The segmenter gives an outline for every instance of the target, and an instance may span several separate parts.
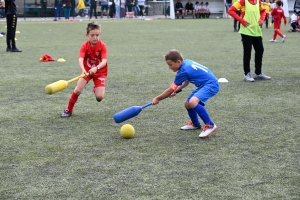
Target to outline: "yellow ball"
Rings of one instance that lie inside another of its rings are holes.
[[[133,126],[129,124],[126,124],[122,126],[120,130],[120,132],[123,138],[128,139],[132,138],[134,136],[135,132],[135,130]]]

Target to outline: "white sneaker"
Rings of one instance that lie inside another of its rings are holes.
[[[272,40],[268,40],[271,42],[276,42],[276,40],[270,39]]]
[[[284,35],[282,39],[282,42],[285,42],[286,38],[286,35]]]
[[[256,74],[254,74],[253,78],[256,79],[269,80],[272,78],[270,77],[265,75],[265,74],[262,73],[258,75]]]
[[[187,122],[185,126],[181,127],[181,130],[192,130],[199,129],[202,127],[198,127],[193,125],[192,121],[188,121],[190,122]]]
[[[200,134],[199,137],[201,138],[205,138],[209,137],[211,133],[217,130],[217,128],[216,124],[212,125],[208,124],[206,124],[203,130]]]
[[[244,80],[248,82],[254,82],[255,81],[252,77],[250,72],[244,76]]]

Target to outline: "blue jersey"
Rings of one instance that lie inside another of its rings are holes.
[[[214,75],[211,70],[210,70],[206,67],[192,60],[185,59],[182,63],[175,77],[174,84],[178,86],[182,85],[183,81],[188,81],[193,84],[197,87],[201,87],[205,85],[207,83],[218,81],[216,77]]]

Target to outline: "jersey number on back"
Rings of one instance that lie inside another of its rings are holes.
[[[206,72],[208,72],[208,68],[207,68],[204,66],[198,63],[194,62],[193,62],[191,66],[192,66],[192,68],[196,70],[200,69]]]

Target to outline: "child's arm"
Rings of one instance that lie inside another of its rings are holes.
[[[249,25],[248,22],[241,17],[236,13],[237,10],[241,10],[242,6],[239,1],[235,3],[228,9],[228,14],[235,19],[240,22],[243,26],[247,26]]]
[[[164,92],[157,96],[152,100],[152,104],[155,105],[159,103],[159,101],[170,96],[174,91],[175,90],[171,87],[169,87],[169,88],[164,91]]]
[[[82,70],[81,74],[86,74],[87,73],[84,67],[83,60],[84,62],[84,58],[80,57],[79,58],[79,65],[81,70]]]
[[[283,13],[284,24],[286,25],[287,24],[287,20],[284,13],[284,9],[283,11],[282,15]]]
[[[180,85],[175,91],[174,89],[173,93],[169,96],[172,97],[176,95],[176,91],[180,91],[188,85],[189,85],[189,81],[185,81],[181,84],[183,85]]]
[[[175,96],[177,90],[178,91],[182,91],[180,90],[185,87],[190,83],[187,81],[183,82],[179,87],[173,83],[172,84],[171,86],[162,93],[154,98],[152,101],[153,106],[154,105],[158,104],[160,100],[165,99],[165,98]]]
[[[266,10],[263,6],[261,0],[260,3],[260,18],[259,23],[261,26],[264,22],[266,15]]]

